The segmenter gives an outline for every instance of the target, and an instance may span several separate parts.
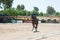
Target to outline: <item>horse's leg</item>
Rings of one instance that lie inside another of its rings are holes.
[[[33,24],[32,32],[34,29],[35,25]]]
[[[38,24],[36,24],[35,29],[37,33],[37,30]]]

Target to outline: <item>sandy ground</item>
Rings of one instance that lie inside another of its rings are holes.
[[[49,23],[44,24],[46,23],[40,23],[38,26],[38,32],[36,32],[32,31],[32,24],[30,23],[21,23],[17,24],[19,23],[12,24],[14,23],[8,24],[10,23],[6,24],[2,24],[1,22],[0,27],[0,40],[60,40],[60,24],[55,24],[51,23],[47,24]]]

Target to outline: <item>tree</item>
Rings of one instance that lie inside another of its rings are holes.
[[[34,11],[38,11],[37,12],[39,11],[38,7],[34,7]]]
[[[0,8],[3,8],[1,6],[1,2],[0,4]]]
[[[19,11],[11,8],[12,9],[7,9],[3,11],[3,13],[8,15],[9,16],[17,16]]]
[[[6,2],[7,8],[11,8],[13,1],[14,0],[6,0]]]
[[[20,10],[18,14],[21,16],[26,16],[26,11],[24,10]]]
[[[43,16],[48,16],[48,14],[46,13],[44,13]]]
[[[4,9],[11,8],[13,0],[0,0],[3,5]]]
[[[21,5],[19,4],[18,4],[16,9],[20,11],[19,12],[18,14],[21,16],[25,16],[26,15],[26,11],[25,10],[24,11],[25,7],[22,3]]]
[[[1,5],[1,0],[0,1],[0,8],[2,8]]]
[[[54,8],[50,6],[48,6],[47,9],[47,13],[50,15],[54,15],[55,11],[56,12]]]
[[[20,5],[17,5],[17,10],[21,10],[21,9]]]
[[[21,10],[24,10],[25,8],[25,7],[22,3],[21,5]]]
[[[39,16],[43,16],[43,12],[40,12]]]
[[[56,12],[55,16],[60,16],[60,12]]]
[[[38,7],[34,7],[33,13],[34,12],[36,16],[39,16],[39,12],[37,11],[39,11]]]
[[[26,11],[26,16],[30,16],[31,14],[31,12],[30,11]]]
[[[24,10],[25,8],[25,6],[23,4],[19,5],[18,3],[17,9],[20,10]]]

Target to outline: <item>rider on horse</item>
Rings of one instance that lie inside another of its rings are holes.
[[[33,22],[34,21],[35,21],[36,18],[37,20],[35,13],[33,12],[31,16]]]
[[[33,12],[31,16],[32,20],[33,27],[32,31],[35,27],[36,32],[37,31],[38,21],[38,20],[34,12]]]

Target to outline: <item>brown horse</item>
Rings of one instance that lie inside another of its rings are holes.
[[[33,26],[32,31],[33,31],[35,27],[35,32],[37,32],[38,23],[38,19],[36,18],[37,19],[32,19],[32,24]]]

